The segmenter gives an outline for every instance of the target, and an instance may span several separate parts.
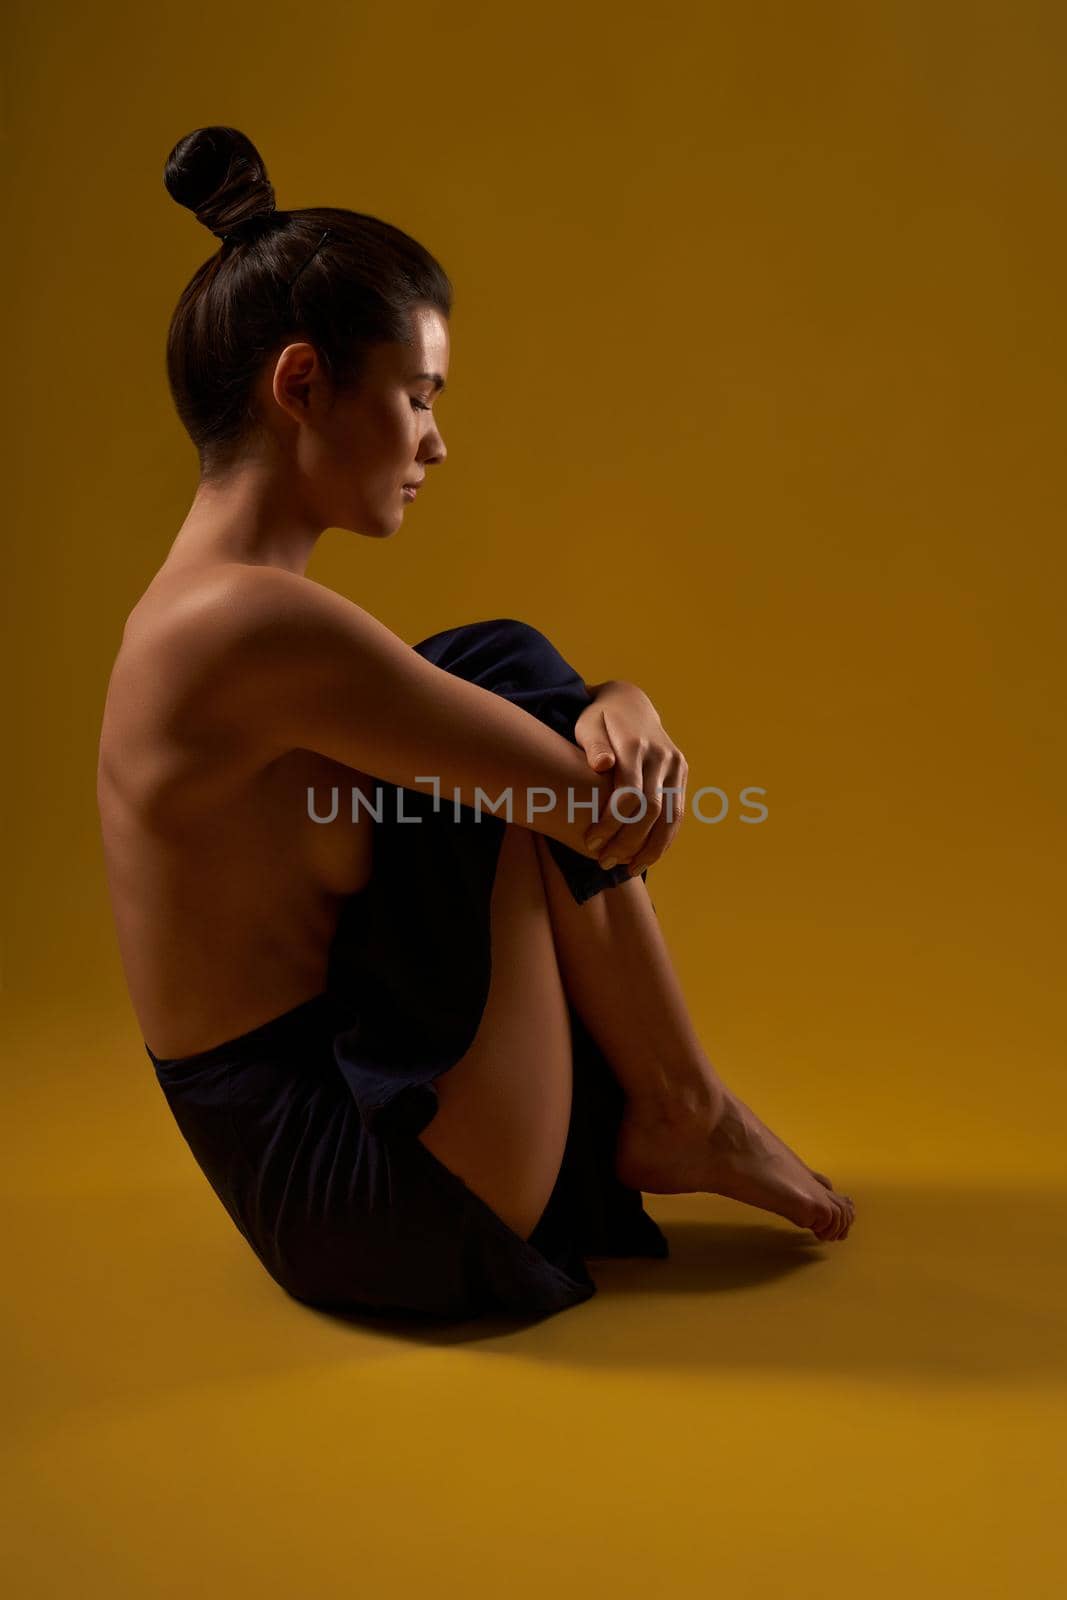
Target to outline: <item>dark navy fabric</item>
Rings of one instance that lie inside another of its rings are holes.
[[[191,1151],[240,1232],[275,1281],[296,1298],[314,1305],[459,1317],[499,1311],[534,1316],[565,1309],[595,1294],[586,1256],[668,1256],[668,1241],[634,1192],[614,1174],[614,1147],[624,1098],[609,1064],[570,1004],[575,1089],[567,1143],[558,1180],[535,1232],[525,1241],[416,1138],[438,1109],[435,1080],[468,1050],[478,1030],[490,986],[490,900],[506,818],[375,779],[382,820],[373,822],[373,871],[367,888],[345,900],[332,944],[326,991],[242,1035],[196,1055],[168,1060],[149,1054],[168,1104]],[[592,699],[582,679],[539,629],[506,617],[471,623],[434,634],[413,647],[428,660],[516,703],[573,742],[576,719]],[[625,865],[606,871],[595,861],[550,838],[547,843],[577,903],[628,880]]]

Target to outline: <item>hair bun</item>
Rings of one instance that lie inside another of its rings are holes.
[[[247,136],[234,127],[214,125],[195,130],[178,141],[168,156],[164,172],[165,187],[174,200],[193,211],[199,221],[220,239],[271,214],[276,208],[274,190],[258,151]]]

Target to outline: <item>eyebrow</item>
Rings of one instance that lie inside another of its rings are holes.
[[[414,381],[427,380],[431,381],[439,392],[444,391],[446,387],[446,382],[440,374],[435,372],[421,372],[414,375]]]

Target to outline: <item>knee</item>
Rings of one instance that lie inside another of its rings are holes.
[[[479,620],[442,631],[418,643],[414,648],[437,665],[494,690],[540,690],[571,685],[581,680],[543,630],[514,616]]]
[[[467,649],[478,646],[519,647],[535,648],[549,642],[543,632],[530,623],[511,617],[476,620],[438,631],[417,643],[414,648],[422,652],[436,655],[456,649]]]
[[[547,636],[534,625],[522,620],[510,617],[491,619],[486,625],[497,631],[498,636],[519,644],[536,645],[547,641]]]
[[[530,689],[544,688],[569,679],[573,671],[548,636],[536,626],[519,619],[507,617],[493,620],[490,624],[489,646],[498,665],[515,687]]]

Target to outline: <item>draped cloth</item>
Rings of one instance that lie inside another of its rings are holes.
[[[540,1221],[528,1240],[518,1234],[416,1137],[438,1109],[436,1080],[468,1051],[478,1030],[492,980],[489,906],[506,817],[375,778],[372,875],[365,889],[345,900],[331,944],[326,991],[241,1036],[193,1056],[162,1061],[148,1050],[163,1092],[193,1155],[259,1260],[286,1292],[310,1304],[461,1318],[495,1311],[535,1317],[573,1306],[597,1292],[587,1256],[668,1256],[668,1241],[635,1192],[614,1174],[614,1151],[624,1097],[609,1064],[569,1000],[574,1072],[571,1118],[559,1176]],[[469,623],[433,634],[413,647],[430,662],[512,701],[573,742],[576,720],[592,698],[584,682],[543,633],[528,624],[507,618]],[[577,904],[629,880],[624,864],[606,871],[595,861],[548,837],[548,847]]]

